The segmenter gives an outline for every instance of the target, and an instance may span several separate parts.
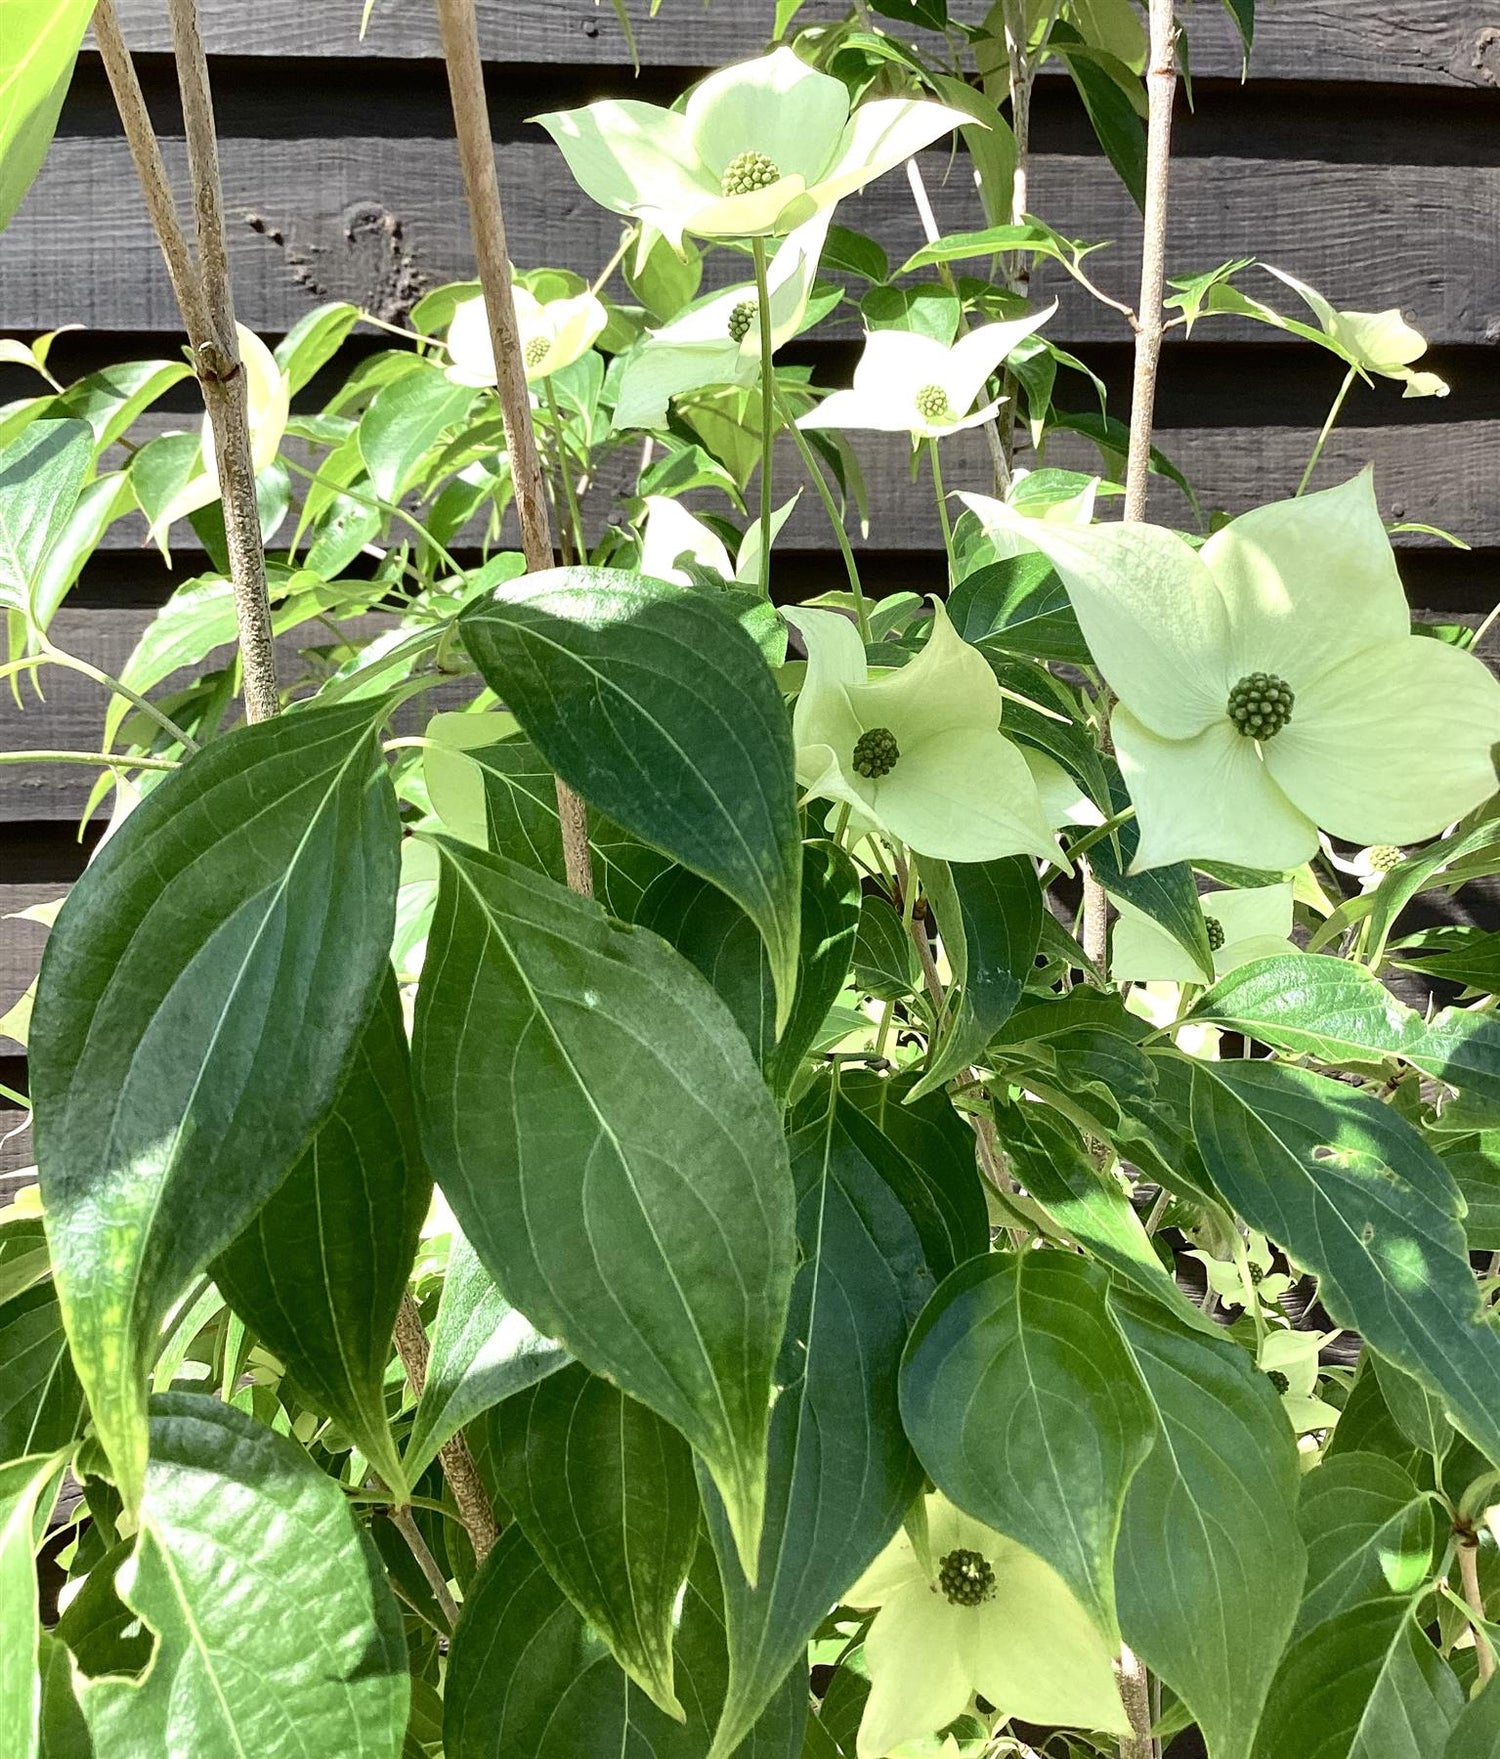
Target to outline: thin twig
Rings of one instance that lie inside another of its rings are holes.
[[[1150,59],[1146,80],[1148,103],[1148,145],[1140,296],[1137,308],[1139,326],[1136,337],[1124,517],[1127,522],[1145,518],[1156,390],[1162,341],[1172,116],[1176,82],[1174,0],[1150,0]]]
[[[1481,1682],[1489,1680],[1496,1672],[1496,1664],[1484,1626],[1486,1616],[1478,1569],[1478,1544],[1476,1535],[1470,1530],[1458,1534],[1457,1552],[1464,1600],[1471,1613],[1478,1675]]]
[[[458,1608],[441,1569],[417,1526],[409,1507],[392,1507],[388,1512],[390,1519],[405,1541],[433,1593],[451,1632],[458,1622]]]
[[[515,313],[503,211],[486,95],[474,0],[437,0],[437,10],[480,280],[486,306],[523,549],[529,572],[549,570],[554,564],[553,540]],[[556,787],[567,880],[573,891],[591,898],[594,890],[584,801],[558,777]]]
[[[1120,1759],[1153,1759],[1154,1742],[1152,1737],[1148,1679],[1144,1665],[1128,1646],[1122,1645],[1119,1658],[1116,1664],[1116,1674],[1121,1696],[1131,1727],[1131,1734],[1121,1737],[1119,1745]]]
[[[240,359],[228,261],[212,95],[195,0],[168,0],[196,221],[197,283],[201,299],[183,312],[212,431],[239,640],[246,719],[253,722],[273,717],[281,706],[248,416],[248,386]],[[160,203],[148,200],[154,216]]]
[[[492,1506],[462,1433],[457,1433],[439,1451],[439,1458],[478,1563],[483,1561],[496,1542],[499,1533]],[[409,1292],[403,1294],[394,1329],[394,1341],[413,1391],[420,1400],[426,1382],[429,1348],[421,1314]]]

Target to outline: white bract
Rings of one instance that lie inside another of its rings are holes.
[[[527,288],[517,283],[512,290],[519,338],[528,383],[539,381],[573,363],[589,350],[608,322],[608,315],[601,301],[591,292],[542,302]],[[496,385],[497,371],[485,301],[481,294],[456,305],[446,338],[450,361],[446,375],[456,383],[478,387]]]
[[[844,83],[807,66],[785,46],[764,57],[726,67],[694,87],[680,112],[633,100],[605,100],[577,110],[551,113],[534,118],[554,137],[579,185],[602,207],[652,224],[679,250],[684,235],[743,238],[787,233],[971,118],[943,105],[907,99],[875,99],[852,111]]]
[[[1261,265],[1299,295],[1316,316],[1323,334],[1338,352],[1365,375],[1376,374],[1404,384],[1404,398],[1448,395],[1449,385],[1433,372],[1413,372],[1412,365],[1427,351],[1427,339],[1405,320],[1399,308],[1376,313],[1338,310],[1315,289],[1295,277],[1268,264]]]
[[[1025,521],[1032,520],[1067,526],[1089,526],[1094,518],[1099,479],[1090,479],[1084,488],[1057,495],[1028,492],[1028,482],[1033,484],[1040,473],[1015,470],[1011,490],[1005,501],[965,491],[956,491],[956,498],[977,517],[991,548],[993,560],[1004,560],[1036,549],[1036,545],[1027,537]]]
[[[760,380],[761,345],[757,288],[752,280],[731,287],[700,302],[640,342],[623,362],[613,426],[618,429],[666,426],[668,399],[701,388],[723,385],[751,386]],[[773,352],[795,336],[802,328],[830,217],[825,210],[789,235],[781,244],[767,272]]]
[[[1330,1428],[1339,1420],[1339,1410],[1316,1396],[1319,1368],[1319,1354],[1341,1334],[1336,1330],[1325,1332],[1274,1330],[1260,1344],[1257,1356],[1258,1366],[1272,1379],[1279,1392],[1289,1420],[1297,1433]]]
[[[885,329],[868,332],[851,389],[833,393],[797,423],[802,428],[907,432],[915,439],[935,439],[991,420],[1003,399],[992,400],[976,410],[973,406],[988,379],[1021,340],[1035,331],[1057,310],[1055,305],[1020,319],[980,326],[951,345],[912,331]]]
[[[1051,857],[1057,853],[1030,771],[1017,748],[999,732],[1002,698],[996,678],[981,654],[958,636],[941,604],[935,604],[932,632],[921,652],[904,666],[872,675],[857,628],[837,612],[800,607],[783,613],[802,636],[808,653],[807,675],[793,715],[797,778],[807,795],[847,803],[855,830],[877,828],[921,855],[955,861],[983,861],[1021,852]]]
[[[1221,1302],[1243,1309],[1254,1299],[1264,1309],[1274,1312],[1281,1298],[1293,1284],[1295,1278],[1274,1269],[1275,1253],[1267,1237],[1251,1229],[1245,1245],[1245,1270],[1237,1261],[1218,1258],[1203,1250],[1189,1250],[1185,1255],[1195,1258],[1204,1266],[1208,1285]]]
[[[1208,931],[1216,977],[1256,959],[1297,951],[1290,939],[1292,923],[1292,885],[1288,882],[1264,887],[1219,890],[1200,899]],[[1201,983],[1204,975],[1180,942],[1146,914],[1125,901],[1117,899],[1118,919],[1111,930],[1110,975],[1115,981]]]
[[[257,476],[275,461],[290,418],[290,386],[270,348],[254,333],[241,324],[236,326],[238,346],[246,383],[248,420],[253,470]],[[172,523],[219,500],[220,482],[211,421],[206,414],[202,424],[201,454],[202,470],[178,491],[156,517],[150,536],[165,550],[167,532]]]
[[[734,558],[714,529],[669,497],[649,496],[644,498],[646,513],[641,526],[640,572],[655,579],[686,586],[693,584],[683,559],[731,582],[759,585],[761,532],[757,521],[745,532]],[[794,509],[801,490],[772,512],[772,542]]]
[[[1002,1716],[1122,1734],[1128,1730],[1105,1641],[1060,1577],[1038,1556],[965,1515],[938,1493],[925,1498],[929,1570],[903,1530],[844,1597],[850,1606],[880,1608],[865,1640],[864,1659],[872,1686],[858,1733],[858,1759],[884,1759],[902,1744],[939,1731],[966,1710],[976,1692]]]
[[[1094,660],[1119,701],[1111,723],[1118,755],[1142,832],[1133,872],[1181,860],[1222,861],[1283,871],[1303,864],[1317,849],[1319,828],[1358,844],[1403,844],[1428,839],[1487,799],[1497,788],[1492,746],[1500,739],[1500,684],[1476,656],[1433,638],[1416,637],[1368,472],[1336,488],[1261,508],[1233,520],[1196,552],[1179,535],[1148,524],[1109,524],[1074,530],[1028,520],[1024,530],[1062,577]]]

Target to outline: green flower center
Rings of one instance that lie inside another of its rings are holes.
[[[1259,1286],[1263,1280],[1266,1273],[1262,1267],[1252,1261],[1248,1267],[1249,1280],[1253,1286]]]
[[[950,421],[954,419],[948,395],[944,388],[935,384],[929,384],[918,391],[915,398],[915,405],[919,414],[928,422]]]
[[[729,197],[747,194],[769,187],[781,179],[782,174],[775,162],[762,152],[749,150],[736,155],[729,163],[722,174],[721,187],[724,196]]]
[[[1284,680],[1274,674],[1255,672],[1242,678],[1231,690],[1226,707],[1226,712],[1240,734],[1260,740],[1270,739],[1292,719],[1294,694]]]
[[[977,1608],[991,1598],[995,1590],[995,1573],[990,1563],[980,1554],[971,1550],[957,1549],[945,1555],[939,1563],[938,1586],[951,1604]]]
[[[1209,945],[1212,951],[1218,952],[1225,945],[1225,933],[1222,923],[1215,916],[1205,915],[1204,920]]]
[[[1268,1378],[1277,1392],[1284,1395],[1289,1389],[1289,1381],[1286,1375],[1277,1369],[1268,1372]]]
[[[747,299],[738,303],[730,313],[727,326],[729,337],[737,343],[743,341],[757,321],[758,313],[758,304],[756,300]]]
[[[1401,848],[1391,845],[1380,845],[1369,848],[1367,860],[1370,866],[1376,872],[1387,873],[1393,870],[1404,860],[1404,853]]]
[[[872,780],[885,776],[893,769],[900,755],[899,747],[893,733],[887,728],[880,727],[866,730],[856,742],[853,752],[853,767],[860,776]]]
[[[535,336],[525,345],[524,360],[527,368],[535,368],[545,360],[551,351],[551,345],[547,337]]]

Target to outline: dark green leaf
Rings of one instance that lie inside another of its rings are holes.
[[[763,657],[731,613],[708,597],[618,571],[577,567],[524,578],[467,607],[459,620],[465,643],[487,681],[510,707],[553,769],[589,803],[717,885],[746,910],[767,943],[783,1022],[793,1002],[798,959],[801,848],[788,717]]]
[[[29,1040],[36,1138],[50,1242],[75,1363],[128,1506],[139,1496],[145,1461],[145,1376],[163,1317],[189,1277],[229,1244],[284,1178],[331,1105],[387,963],[399,869],[396,805],[377,739],[379,704],[302,710],[225,735],[153,790],[75,884],[47,943]]]
[[[445,839],[439,896],[418,999],[414,1061],[427,1157],[471,1243],[500,1286],[538,1327],[681,1429],[711,1467],[753,1568],[762,1514],[771,1374],[785,1319],[794,1259],[793,1189],[776,1108],[728,1011],[693,968],[657,938],[610,922],[597,907],[512,864]]]
[[[1211,981],[1215,969],[1193,872],[1187,863],[1178,862],[1133,875],[1129,872],[1139,843],[1139,827],[1133,819],[1091,847],[1087,857],[1096,878],[1109,895],[1139,908],[1177,940]],[[1116,767],[1111,762],[1109,774],[1113,808],[1118,813],[1129,801]]]
[[[160,1759],[164,1753],[247,1756],[282,1751],[397,1759],[407,1719],[410,1682],[399,1608],[339,1486],[317,1469],[300,1448],[232,1408],[197,1395],[171,1394],[153,1402],[150,1463],[141,1504],[141,1527],[131,1567],[117,1579],[122,1598],[157,1636],[151,1664],[139,1679],[109,1675],[83,1682],[80,1700],[97,1748],[107,1759]]]
[[[1300,1475],[1295,1442],[1273,1387],[1242,1348],[1187,1327],[1153,1301],[1115,1291],[1111,1306],[1157,1411],[1157,1442],[1130,1483],[1116,1558],[1120,1624],[1126,1641],[1186,1703],[1202,1730],[1210,1759],[1247,1759],[1264,1700],[1296,1617],[1305,1564],[1304,1547],[1294,1525]]]
[[[502,1535],[468,1594],[449,1658],[444,1709],[445,1759],[573,1759],[608,1754],[623,1759],[702,1759],[722,1703],[727,1669],[719,1587],[710,1547],[700,1544],[687,1588],[677,1642],[677,1687],[688,1720],[680,1724],[656,1708],[619,1668],[601,1638],[588,1627],[554,1582],[517,1523]],[[799,1759],[807,1702],[806,1680],[793,1677],[740,1751],[740,1759]]]
[[[39,1663],[41,1686],[39,1759],[95,1759],[93,1748],[72,1684],[72,1665],[67,1647],[55,1634],[44,1631],[40,1640]]]
[[[1136,83],[1129,71],[1113,57],[1088,50],[1065,55],[1063,59],[1081,97],[1097,139],[1138,208],[1144,209],[1146,186],[1146,130],[1125,82]]]
[[[1443,1412],[1442,1402],[1421,1383],[1372,1350],[1369,1355],[1387,1407],[1401,1432],[1416,1446],[1439,1461],[1445,1456],[1454,1438],[1452,1428]]]
[[[1500,989],[1500,931],[1489,932],[1467,928],[1459,931],[1451,940],[1439,941],[1417,949],[1399,951],[1391,956],[1403,968],[1420,972],[1457,985],[1493,993]]]
[[[1453,1178],[1467,1206],[1464,1222],[1465,1233],[1471,1250],[1500,1250],[1500,1131],[1453,1138],[1438,1144],[1440,1156]]]
[[[235,1312],[290,1370],[300,1392],[315,1409],[336,1420],[398,1496],[408,1488],[389,1428],[384,1383],[396,1313],[408,1279],[431,1196],[431,1181],[420,1154],[400,998],[394,976],[388,970],[332,1112],[292,1171],[249,1226],[210,1267],[214,1280]]]
[[[1435,1563],[1434,1497],[1419,1490],[1409,1474],[1393,1461],[1369,1452],[1352,1452],[1330,1458],[1304,1478],[1296,1519],[1307,1548],[1307,1576],[1296,1628],[1300,1635],[1347,1610],[1390,1595],[1409,1596],[1428,1579]]]
[[[834,223],[828,229],[821,258],[821,266],[824,270],[851,273],[871,283],[882,283],[889,277],[889,260],[883,246],[872,237]]]
[[[29,1289],[0,1306],[0,1461],[9,1461],[29,1454],[46,1453],[66,1447],[80,1434],[88,1416],[81,1387],[73,1369],[57,1297],[49,1282]]]
[[[569,1356],[561,1347],[543,1336],[503,1298],[463,1235],[455,1233],[432,1337],[425,1384],[407,1442],[403,1465],[413,1481],[427,1468],[448,1439],[480,1414],[568,1364]]]
[[[901,1403],[907,1431],[932,1481],[960,1508],[1035,1552],[1055,1569],[1108,1637],[1117,1634],[1114,1552],[1127,1488],[1152,1446],[1158,1424],[1151,1400],[1106,1304],[1107,1277],[1097,1266],[1064,1252],[989,1255],[960,1267],[939,1288],[910,1337],[901,1372]]]
[[[854,975],[862,990],[882,1001],[900,1000],[912,994],[920,980],[914,948],[898,914],[883,897],[871,893],[862,899],[853,954]]]
[[[933,902],[959,994],[940,1036],[930,1050],[926,1071],[912,1093],[913,1099],[938,1088],[978,1058],[1017,1005],[1034,964],[1040,939],[1043,905],[1033,864],[1027,856],[1015,856],[987,862],[945,864],[949,884],[933,887]],[[925,883],[933,863],[921,863]]]
[[[44,1524],[50,1510],[41,1508],[43,1497],[60,1474],[61,1460],[51,1455],[30,1456],[0,1466],[0,1606],[4,1612],[5,1641],[0,1644],[0,1709],[9,1749],[20,1759],[34,1759],[38,1751],[38,1715],[40,1706],[38,1585],[35,1558],[38,1523]]]
[[[436,364],[424,364],[379,389],[358,425],[359,448],[376,495],[387,503],[397,501],[416,480],[425,456],[447,428],[463,418],[476,397],[473,388],[452,383]]]
[[[680,1719],[683,1711],[673,1692],[673,1613],[697,1544],[700,1510],[691,1451],[678,1433],[645,1407],[576,1364],[507,1399],[489,1417],[490,1456],[498,1490],[557,1584],[608,1645],[616,1661],[657,1706]]]
[[[1500,1687],[1492,1684],[1467,1704],[1455,1723],[1443,1753],[1443,1759],[1500,1759]]]
[[[1320,1277],[1320,1297],[1336,1323],[1359,1331],[1371,1345],[1440,1394],[1450,1418],[1491,1460],[1500,1460],[1500,1334],[1484,1321],[1458,1212],[1460,1199],[1446,1171],[1415,1130],[1388,1107],[1332,1079],[1285,1065],[1241,1061],[1194,1068],[1193,1127],[1212,1178],[1243,1219],[1284,1246],[1296,1261]]]
[[[955,293],[943,287],[928,285],[905,287],[882,285],[871,288],[860,303],[860,315],[867,329],[900,329],[927,336],[947,346],[955,340],[961,315],[961,305]]]
[[[729,1690],[711,1756],[732,1754],[798,1662],[821,1619],[892,1538],[922,1485],[921,1471],[903,1432],[896,1391],[901,1352],[912,1323],[934,1287],[917,1229],[900,1198],[901,1167],[893,1184],[884,1173],[896,1151],[829,1087],[818,1091],[801,1107],[792,1145],[802,1263],[798,1271],[771,1430],[769,1483],[757,1589],[748,1588],[734,1558],[732,1538],[709,1486],[704,1500],[723,1578],[729,1646]]]
[[[1062,582],[1046,558],[1034,551],[984,566],[969,575],[954,589],[949,605],[951,619],[967,640],[1033,658],[1084,665],[1092,662]]]
[[[948,11],[947,0],[870,0],[871,11],[904,24],[912,24],[936,31],[946,30],[948,23]]]

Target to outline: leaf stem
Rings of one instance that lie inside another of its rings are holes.
[[[1300,497],[1307,489],[1328,439],[1336,423],[1346,399],[1358,375],[1358,368],[1351,366],[1340,386],[1321,429],[1311,455],[1295,492],[1294,498]]]
[[[391,1521],[405,1541],[433,1593],[451,1632],[458,1622],[458,1609],[443,1573],[422,1536],[408,1506],[391,1507],[388,1513]]]
[[[91,664],[56,647],[43,637],[44,659],[85,676],[126,700],[152,720],[173,739],[182,745],[186,753],[191,754],[200,750],[198,743],[154,704],[118,679],[98,669]]]
[[[557,469],[562,485],[570,524],[575,561],[586,564],[588,558],[581,513],[567,453],[562,412],[549,374],[544,380],[545,394],[553,426],[557,455]]]
[[[774,341],[764,239],[756,237],[751,240],[755,270],[761,358],[762,464],[760,490],[761,494],[759,520],[761,545],[760,584],[763,595],[770,597],[770,556],[772,540],[773,452],[775,428]]]
[[[951,591],[955,581],[955,564],[953,555],[952,526],[946,503],[946,498],[939,456],[939,444],[936,438],[928,438],[928,447],[933,484],[944,545],[948,584]]]
[[[844,523],[811,445],[788,409],[779,387],[775,387],[774,395],[783,420],[799,450],[805,469],[821,500],[841,553],[854,600],[856,616],[862,639],[868,644],[870,637],[867,606],[856,562]]]
[[[129,756],[124,754],[57,749],[25,749],[0,752],[0,764],[69,763],[98,766],[114,770],[141,769],[170,772],[181,767],[177,760],[146,756]]]
[[[1458,1535],[1457,1552],[1464,1600],[1472,1616],[1470,1620],[1473,1633],[1478,1675],[1481,1682],[1488,1681],[1496,1672],[1496,1661],[1485,1627],[1486,1620],[1483,1596],[1478,1570],[1478,1540],[1471,1530]]]

